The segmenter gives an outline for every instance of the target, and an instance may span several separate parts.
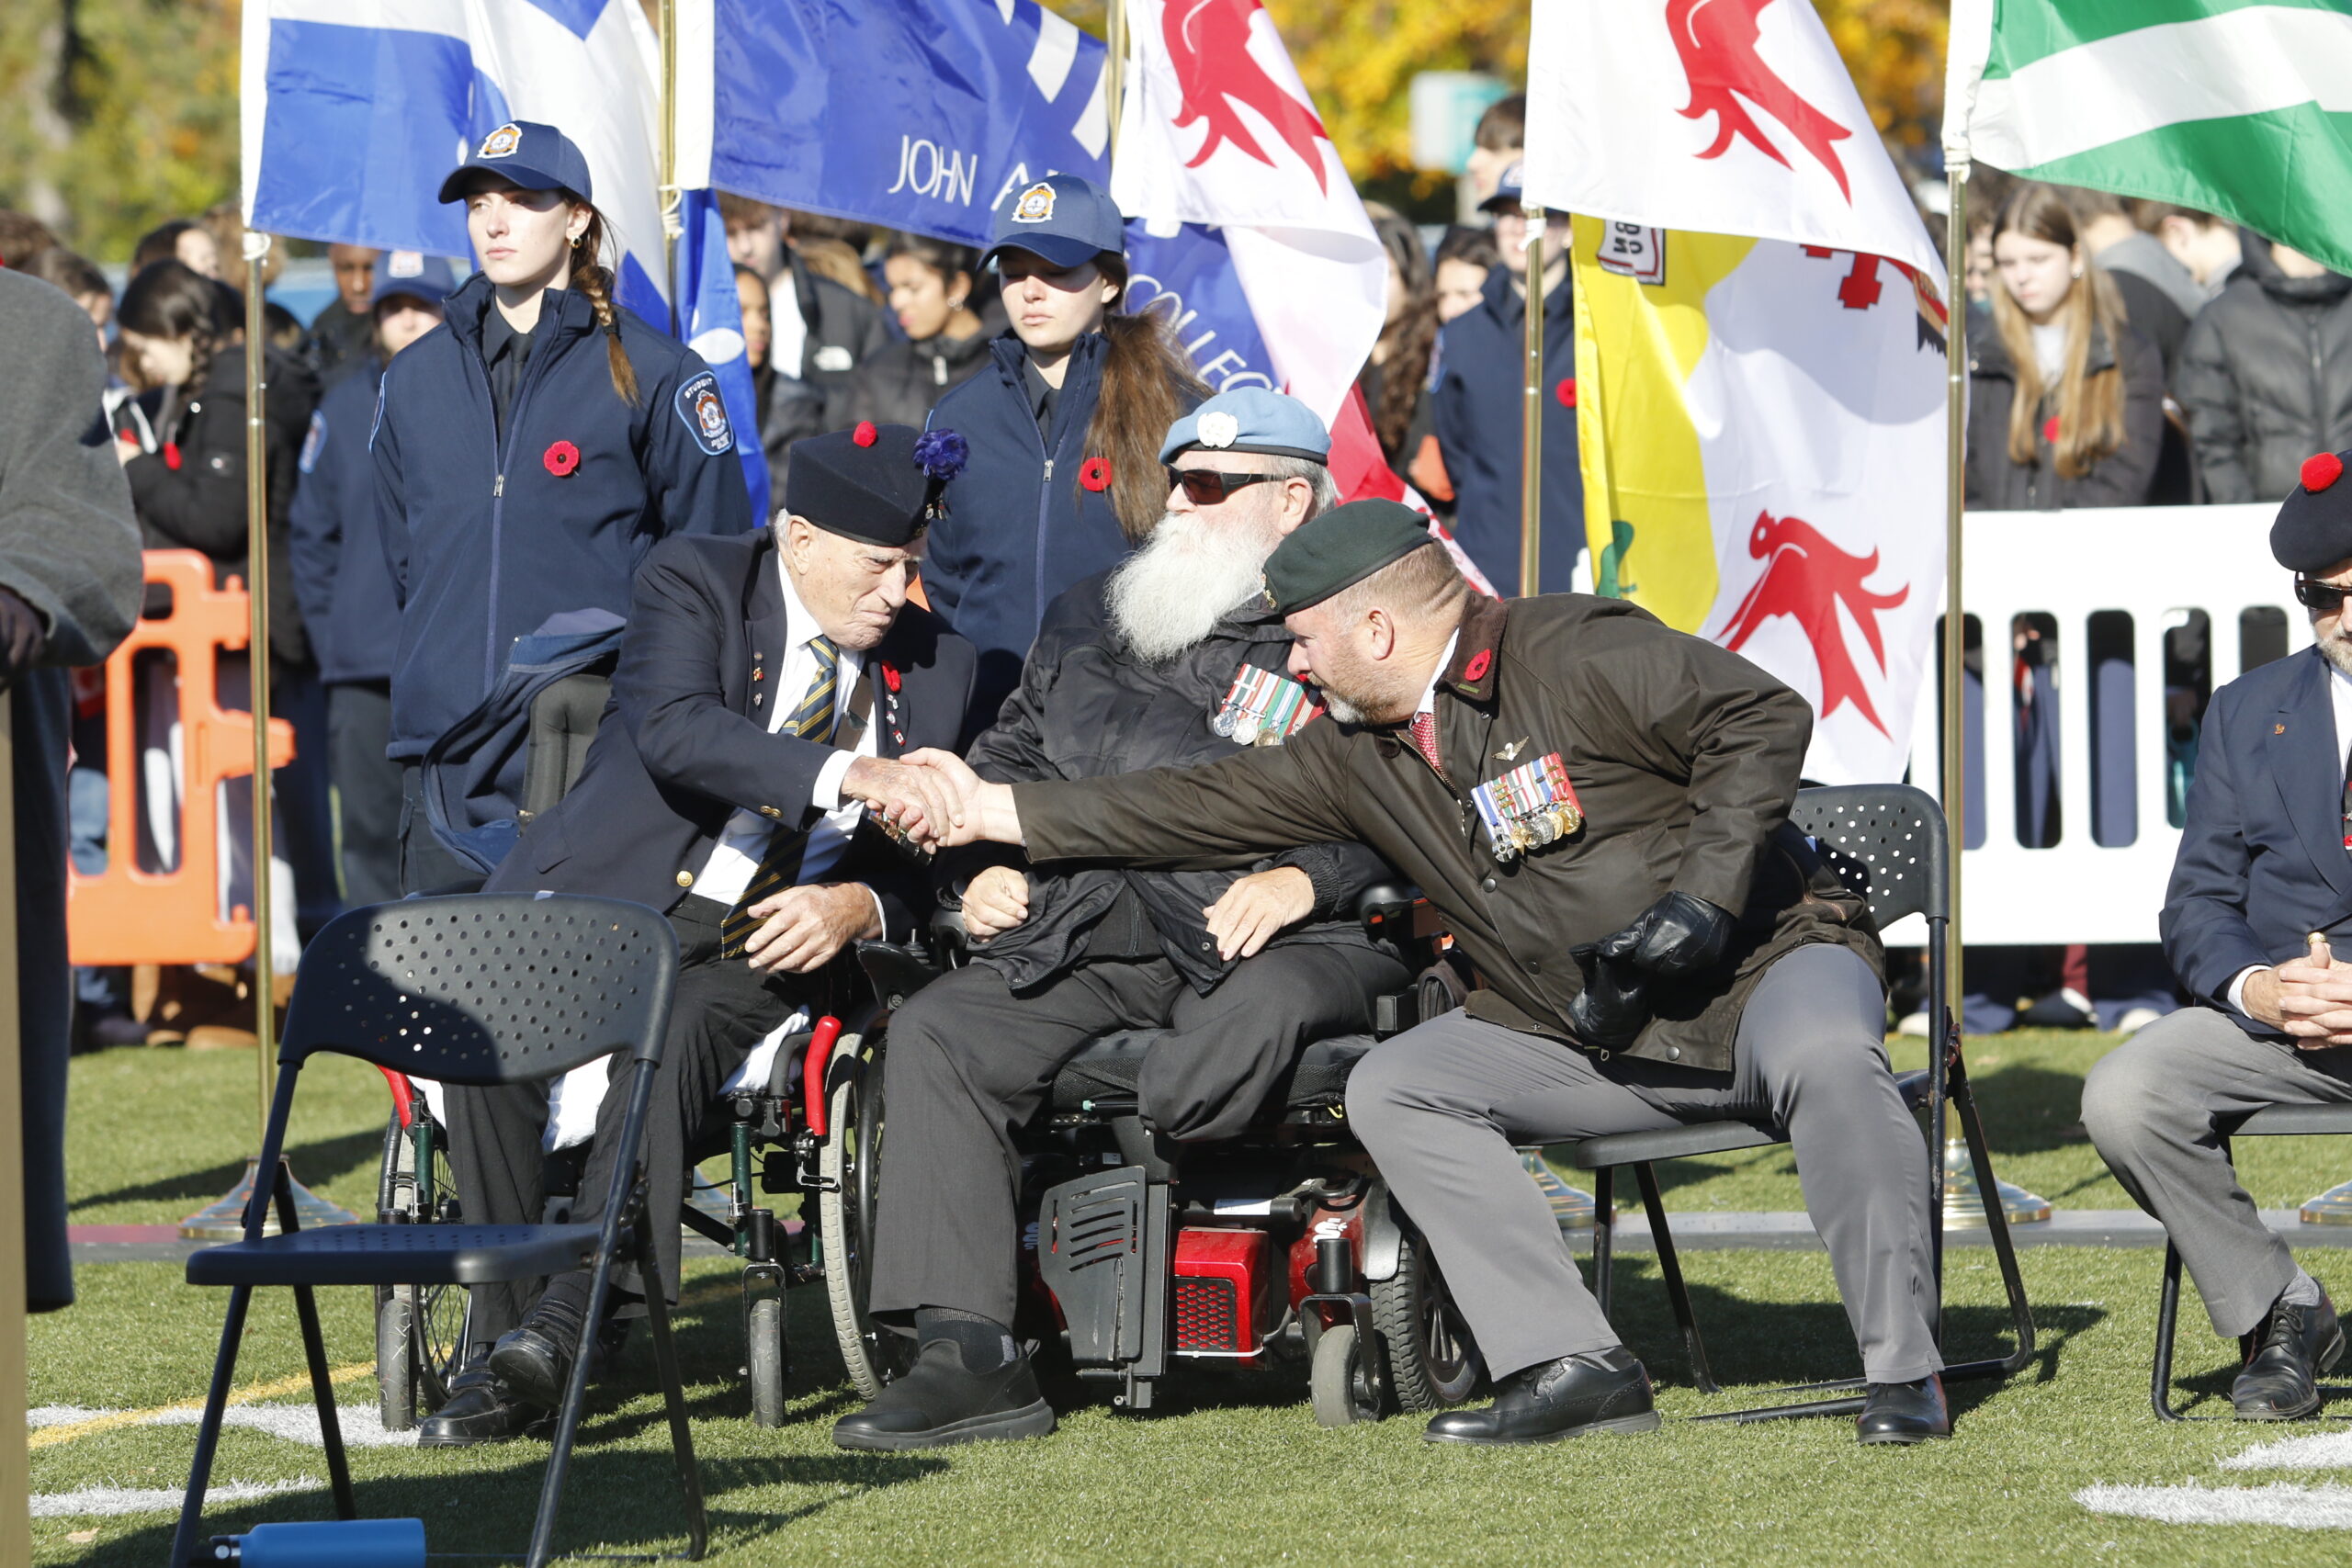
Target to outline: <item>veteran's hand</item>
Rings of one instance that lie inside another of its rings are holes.
[[[963,759],[948,751],[926,749],[906,754],[905,762],[935,773],[957,803],[948,828],[935,841],[944,847],[986,840],[1019,845],[1024,841],[1010,785],[983,782]]]
[[[842,778],[841,795],[866,801],[869,808],[920,843],[940,842],[962,812],[961,796],[937,771],[901,761],[863,756],[853,761]]]
[[[752,906],[749,913],[763,922],[745,942],[745,959],[757,972],[805,974],[820,969],[853,940],[879,938],[883,933],[875,897],[861,884],[798,886],[783,890]]]
[[[2334,960],[2324,934],[2313,932],[2305,956],[2250,976],[2242,997],[2249,1014],[2287,1032],[2301,1049],[2315,1050],[2352,1044],[2352,964]]]
[[[1283,929],[1305,918],[1314,908],[1313,884],[1306,873],[1295,867],[1279,867],[1244,876],[1233,883],[1216,904],[1204,908],[1208,933],[1218,942],[1221,959],[1227,961],[1255,955]]]
[[[963,894],[962,908],[967,934],[974,945],[983,945],[1028,919],[1028,883],[1023,873],[1009,866],[994,865],[985,868],[973,877]]]

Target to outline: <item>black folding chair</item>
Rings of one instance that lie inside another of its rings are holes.
[[[690,1528],[690,1560],[702,1557],[707,1532],[663,1284],[658,1274],[639,1156],[670,1010],[678,955],[668,920],[641,904],[574,897],[464,895],[358,908],[334,920],[307,948],[296,979],[260,1164],[274,1179],[256,1186],[243,1240],[194,1253],[186,1269],[189,1283],[232,1288],[171,1563],[189,1565],[251,1295],[255,1286],[292,1286],[339,1517],[357,1517],[313,1293],[315,1286],[464,1284],[528,1280],[593,1265],[592,1295],[560,1409],[528,1553],[530,1568],[548,1562],[558,1504],[585,1397],[592,1351],[625,1229],[639,1271]],[[280,1156],[300,1070],[312,1055],[325,1050],[445,1083],[477,1086],[548,1078],[621,1049],[633,1061],[620,1156],[600,1224],[519,1225],[377,1224],[300,1230]],[[283,1235],[264,1237],[267,1205],[275,1201]]]
[[[2219,1146],[2225,1159],[2233,1159],[2233,1140],[2237,1137],[2331,1135],[2352,1134],[2352,1105],[2272,1105],[2237,1118],[2225,1120],[2217,1126]],[[2235,1418],[2191,1416],[2172,1405],[2170,1387],[2177,1328],[2183,1266],[2178,1251],[2167,1238],[2151,1384],[2151,1402],[2157,1416],[2168,1423]],[[2251,1356],[2256,1335],[2241,1336],[2241,1355]],[[2344,1389],[2332,1387],[2326,1392],[2342,1393]]]
[[[1986,1195],[1988,1221],[2018,1341],[2008,1356],[1947,1366],[1946,1382],[2010,1376],[2027,1365],[2036,1342],[2033,1323],[1962,1053],[1958,1025],[1946,1004],[1950,881],[1948,833],[1934,797],[1907,785],[1858,785],[1803,790],[1797,797],[1791,820],[1813,839],[1841,880],[1865,898],[1881,931],[1911,913],[1927,922],[1932,1039],[1942,1042],[1926,1071],[1897,1075],[1906,1103],[1928,1110],[1927,1191],[1939,1310],[1943,1269],[1941,1131],[1947,1098],[1958,1111],[1977,1182]],[[1566,1145],[1571,1165],[1595,1173],[1594,1295],[1605,1316],[1611,1302],[1615,1170],[1632,1166],[1649,1222],[1664,1283],[1701,1392],[1721,1392],[1711,1371],[1679,1262],[1653,1167],[1655,1161],[1786,1144],[1786,1130],[1767,1122],[1727,1120],[1659,1131],[1599,1136]],[[1747,1422],[1800,1416],[1859,1414],[1867,1396],[1857,1394],[1700,1416],[1697,1419]],[[1866,1379],[1845,1378],[1801,1385],[1792,1393],[1863,1389]]]

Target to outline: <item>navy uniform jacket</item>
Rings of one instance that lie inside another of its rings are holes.
[[[1525,307],[1506,269],[1498,265],[1490,274],[1480,303],[1443,327],[1440,378],[1431,403],[1437,438],[1456,497],[1455,540],[1506,597],[1520,592]],[[1571,283],[1565,280],[1545,300],[1542,592],[1566,592],[1586,534],[1575,408],[1558,393],[1563,380],[1573,383],[1575,363]],[[1628,564],[1638,581],[1639,557]]]
[[[328,684],[390,680],[401,615],[375,520],[375,466],[368,446],[381,369],[372,355],[343,374],[314,412],[297,463],[300,478],[290,513],[290,558],[295,590],[322,678]]]
[[[750,536],[672,538],[654,548],[639,577],[608,707],[575,784],[558,806],[536,818],[488,883],[486,891],[556,891],[626,898],[666,911],[685,896],[735,810],[754,810],[787,827],[808,827],[820,818],[808,803],[831,747],[768,730],[766,711],[751,705],[753,694],[774,689],[754,680],[755,669],[780,670],[787,649],[786,615],[770,533]],[[960,750],[967,732],[974,668],[973,649],[918,606],[908,604],[880,646],[867,653],[877,754],[890,758],[925,746]],[[929,874],[869,824],[862,826],[831,879],[865,882],[880,896],[889,933],[903,939],[931,907]],[[882,665],[897,671],[900,690],[890,692]]]
[[[2185,825],[2160,921],[2165,955],[2178,978],[2202,1001],[2221,1009],[2252,1035],[2285,1038],[2229,1008],[2225,996],[2234,976],[2250,966],[2273,964],[2306,953],[2308,932],[2325,931],[2338,954],[2352,953],[2352,855],[2344,849],[2344,759],[2337,754],[2329,665],[2315,648],[2251,671],[2215,693],[2202,724],[2197,770],[2187,799]]]
[[[391,757],[413,761],[495,688],[513,643],[560,612],[594,608],[626,614],[633,576],[655,542],[677,533],[741,534],[752,525],[740,457],[710,370],[699,356],[626,310],[616,308],[640,394],[635,408],[624,404],[611,387],[605,336],[577,289],[548,293],[502,446],[479,342],[492,285],[478,274],[447,300],[446,322],[401,353],[385,374],[372,440],[382,547],[403,611],[392,671]]]

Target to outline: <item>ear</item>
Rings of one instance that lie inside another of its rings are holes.
[[[790,567],[797,572],[806,571],[814,544],[815,527],[807,518],[798,514],[787,514],[778,528],[780,550]]]
[[[1124,291],[1125,285],[1107,276],[1098,278],[1101,301],[1106,309],[1117,301]]]
[[[1374,660],[1384,660],[1392,654],[1396,643],[1396,626],[1393,616],[1385,609],[1375,607],[1366,613],[1367,651]]]
[[[574,203],[570,206],[565,227],[566,242],[576,243],[585,231],[593,217],[593,209],[583,204]]]
[[[1275,520],[1276,531],[1286,536],[1307,521],[1313,505],[1313,488],[1310,482],[1300,479],[1284,480],[1281,490],[1281,505]]]

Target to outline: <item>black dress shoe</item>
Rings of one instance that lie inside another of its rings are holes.
[[[449,1397],[436,1411],[418,1423],[418,1446],[460,1448],[518,1438],[544,1421],[548,1413],[516,1399],[486,1366],[478,1366],[451,1380]]]
[[[910,1371],[889,1383],[866,1408],[839,1419],[832,1429],[832,1440],[842,1449],[884,1451],[933,1448],[979,1440],[1038,1438],[1056,1430],[1056,1416],[1040,1393],[1027,1357],[1018,1357],[995,1371],[978,1374],[967,1371],[956,1344],[942,1338],[923,1345]]]
[[[573,1359],[571,1346],[533,1317],[500,1337],[489,1356],[489,1367],[517,1399],[544,1410],[554,1410],[561,1402]]]
[[[1576,1355],[1528,1368],[1509,1378],[1494,1404],[1485,1409],[1451,1411],[1433,1417],[1425,1430],[1426,1441],[1481,1444],[1547,1443],[1596,1433],[1637,1433],[1660,1427],[1647,1374],[1631,1352],[1620,1346],[1605,1351]]]
[[[1907,1445],[1951,1437],[1950,1418],[1939,1374],[1932,1374],[1922,1381],[1904,1383],[1870,1383],[1864,1407],[1858,1420],[1858,1440],[1864,1445],[1893,1444]]]
[[[2316,1378],[2333,1370],[2344,1355],[2346,1340],[2332,1303],[2323,1294],[2321,1302],[2311,1307],[2277,1303],[2260,1332],[2260,1342],[2232,1387],[2232,1398],[2237,1418],[2275,1421],[2299,1419],[2314,1414],[2323,1403]]]

